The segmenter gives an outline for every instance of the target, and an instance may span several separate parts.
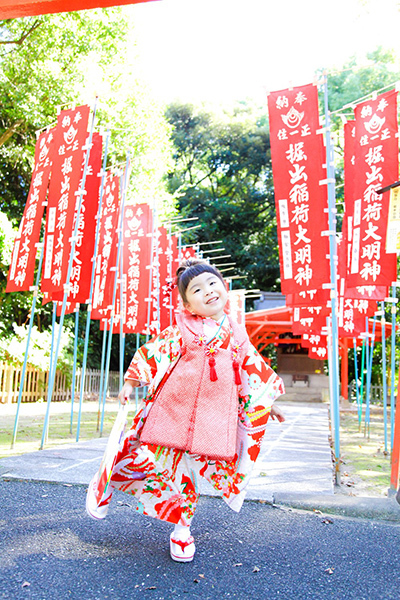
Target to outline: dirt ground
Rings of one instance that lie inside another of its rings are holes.
[[[391,426],[390,409],[387,410],[386,425],[383,406],[370,405],[370,422],[366,424],[366,409],[364,404],[360,413],[356,404],[350,404],[340,409],[340,422],[341,474],[341,488],[336,491],[345,495],[381,497],[387,496],[390,485],[391,467]]]

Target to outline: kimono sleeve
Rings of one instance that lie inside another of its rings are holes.
[[[171,326],[164,330],[157,336],[139,348],[133,357],[128,369],[125,374],[125,380],[130,379],[138,381],[143,385],[148,385],[160,380],[170,366],[180,355],[181,343],[181,335],[177,326]]]
[[[241,376],[242,383],[239,389],[239,398],[243,418],[254,420],[257,413],[257,421],[263,417],[268,417],[272,406],[277,397],[285,393],[284,385],[280,377],[268,366],[263,358],[257,351],[254,346],[250,344],[249,349],[242,365]]]

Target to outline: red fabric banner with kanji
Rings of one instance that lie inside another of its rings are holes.
[[[96,263],[93,303],[91,318],[96,319],[104,318],[105,315],[98,311],[105,310],[111,305],[115,273],[115,266],[117,254],[118,232],[117,234],[120,204],[119,193],[120,188],[119,176],[109,171],[106,176],[103,194],[99,233],[99,242]]]
[[[124,291],[126,295],[124,323],[124,332],[129,333],[140,333],[146,330],[148,311],[148,304],[150,277],[151,245],[151,239],[150,235],[152,226],[152,212],[148,204],[139,204],[126,207],[124,216],[123,229],[124,241],[123,256]]]
[[[328,230],[326,170],[323,166],[326,162],[326,155],[319,120],[317,88],[314,84],[271,93],[268,97],[268,102],[272,164],[278,229],[282,294],[292,294],[314,290],[330,282],[329,255],[329,246],[328,237],[320,235]]]
[[[338,275],[346,280],[347,274],[351,261],[351,249],[352,227],[354,212],[354,189],[355,167],[355,121],[351,120],[344,123],[344,210],[342,226],[342,234],[340,242],[338,246]]]
[[[307,307],[293,307],[293,318],[292,331],[295,335],[312,332],[315,333],[320,333],[324,327],[326,329],[327,317],[330,313],[330,309],[326,307],[309,306]]]
[[[160,329],[162,330],[174,323],[174,310],[176,307],[176,295],[172,288],[173,275],[176,271],[177,238],[169,234],[164,227],[159,227],[159,278],[160,282],[159,289],[160,315]]]
[[[77,237],[73,259],[70,281],[70,290],[68,295],[66,313],[74,310],[76,303],[85,303],[89,300],[96,232],[97,215],[99,206],[100,175],[102,160],[102,136],[95,132],[92,138],[92,143],[84,188],[86,193],[82,197],[82,203],[77,231]],[[53,300],[63,300],[63,292],[56,292],[52,294]],[[72,229],[74,230],[77,216],[77,209],[75,211]]]
[[[320,360],[325,360],[328,358],[327,337],[326,335],[314,334],[304,334],[302,337],[301,346],[308,349],[309,358]]]
[[[87,130],[90,110],[88,106],[81,106],[74,109],[62,111],[58,118],[54,138],[52,171],[49,189],[46,222],[44,263],[41,290],[50,294],[54,292],[63,291],[63,287],[66,282],[71,245],[72,228],[82,173],[84,151],[83,147],[87,137]]]
[[[396,280],[396,254],[386,254],[385,247],[389,200],[389,192],[377,195],[376,191],[398,180],[398,154],[397,91],[392,91],[378,96],[374,99],[358,104],[355,109],[355,158],[354,181],[354,203],[352,229],[352,242],[350,268],[347,277],[347,288],[353,288],[359,286],[387,286]]]
[[[6,292],[27,291],[33,283],[34,277],[35,262],[37,250],[36,246],[40,239],[40,232],[51,168],[54,128],[39,135],[35,149],[35,161],[30,188],[24,212],[14,245],[11,263],[9,271]]]

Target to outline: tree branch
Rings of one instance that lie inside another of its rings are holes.
[[[6,142],[7,142],[9,138],[13,135],[18,128],[23,122],[23,119],[19,119],[10,127],[2,134],[0,136],[0,146],[1,146]]]
[[[0,44],[6,45],[7,44],[14,44],[19,45],[21,46],[29,35],[36,29],[40,26],[42,20],[38,19],[32,24],[32,26],[23,33],[22,34],[20,38],[16,40],[0,40]]]

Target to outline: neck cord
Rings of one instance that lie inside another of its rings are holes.
[[[207,344],[210,344],[218,335],[221,329],[223,324],[224,324],[226,318],[226,314],[224,314],[224,315],[218,329],[211,339],[207,341]]]

